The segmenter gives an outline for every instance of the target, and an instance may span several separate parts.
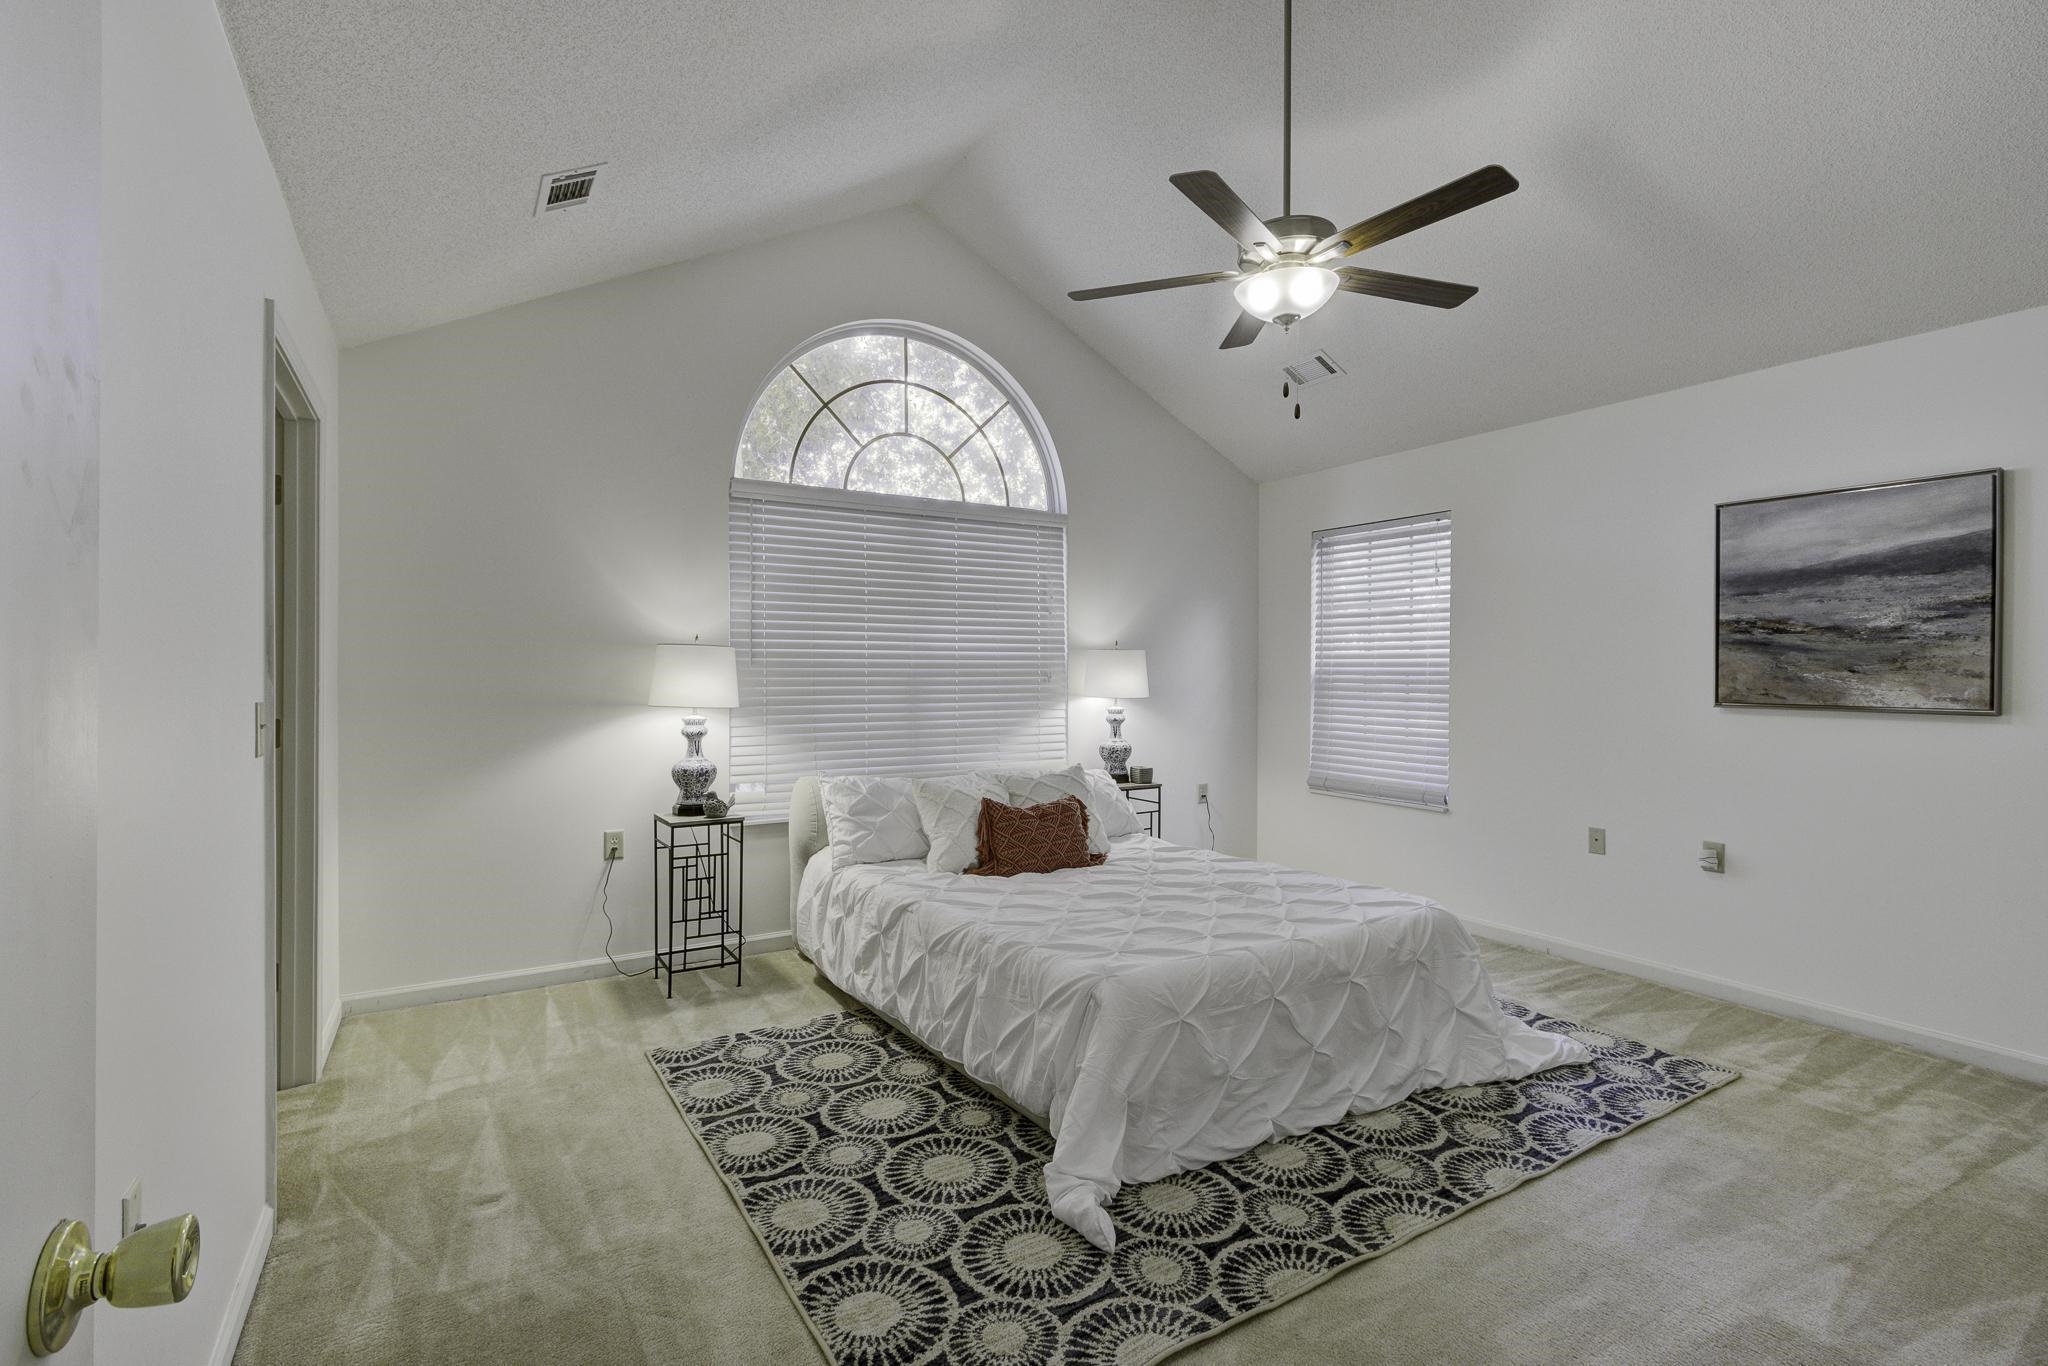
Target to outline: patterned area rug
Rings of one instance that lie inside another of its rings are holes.
[[[1587,1043],[1595,1060],[1515,1081],[1431,1091],[1202,1169],[1123,1189],[1111,1209],[1118,1247],[1105,1255],[1051,1215],[1042,1183],[1052,1137],[925,1048],[865,1011],[830,1014],[800,1025],[748,1031],[648,1055],[684,1118],[723,1177],[829,1359],[839,1366],[1033,1366],[1044,1362],[1144,1366],[1237,1323],[1738,1077],[1735,1071],[1501,1002],[1505,1013]]]

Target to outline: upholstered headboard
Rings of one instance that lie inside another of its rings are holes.
[[[787,833],[791,925],[794,925],[803,872],[811,857],[829,844],[820,794],[820,778],[813,776],[798,778],[791,791]]]

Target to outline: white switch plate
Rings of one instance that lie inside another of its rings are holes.
[[[1719,874],[1726,872],[1726,847],[1724,843],[1703,840],[1700,862],[1702,871]]]
[[[121,1237],[125,1238],[142,1226],[142,1178],[139,1176],[132,1181],[121,1199]]]
[[[1606,840],[1606,831],[1599,827],[1588,827],[1588,853],[1595,855],[1605,855],[1607,851]]]
[[[607,861],[623,859],[623,831],[605,831],[603,837],[603,858]]]

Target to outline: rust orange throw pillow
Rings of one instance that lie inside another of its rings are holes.
[[[1088,847],[1088,813],[1079,797],[1069,796],[1048,803],[1025,807],[1011,806],[987,797],[981,800],[977,826],[977,864],[964,870],[968,875],[1005,877],[1023,873],[1043,873],[1065,868],[1096,866],[1106,861],[1105,854],[1090,854]]]

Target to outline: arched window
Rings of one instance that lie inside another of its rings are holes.
[[[744,427],[735,472],[744,479],[993,506],[1060,511],[1062,502],[1049,442],[1035,412],[1000,367],[959,338],[905,323],[860,323],[820,335],[781,365],[759,394]]]
[[[961,339],[907,322],[864,322],[822,333],[796,350],[768,377],[741,430],[728,526],[731,633],[739,664],[740,705],[732,715],[731,774],[736,807],[754,820],[780,817],[795,779],[806,774],[915,775],[1063,763],[1067,741],[1064,489],[1050,439],[1029,400],[995,361]]]

